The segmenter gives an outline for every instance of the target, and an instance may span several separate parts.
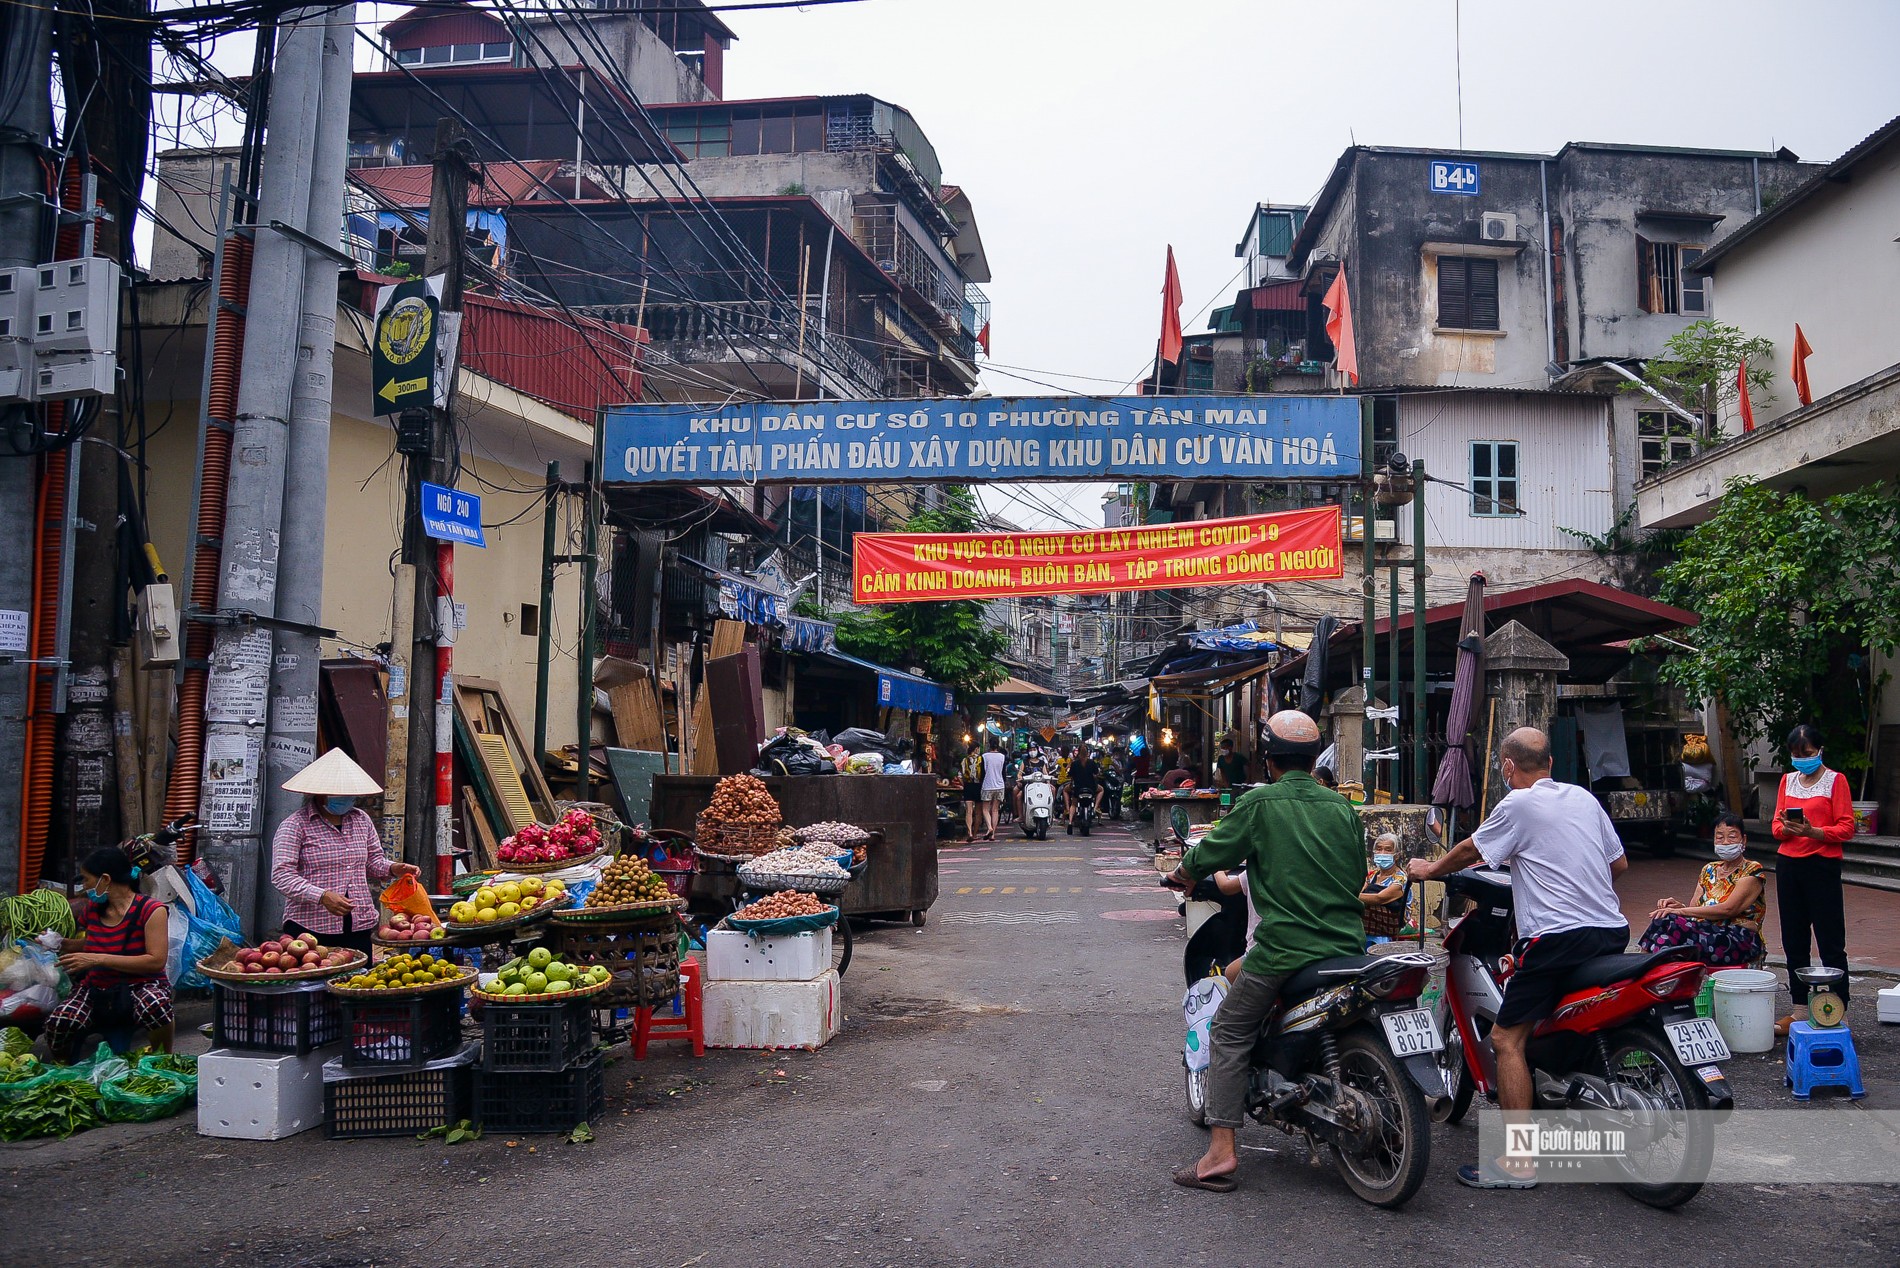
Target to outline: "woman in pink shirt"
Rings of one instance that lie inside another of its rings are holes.
[[[1822,737],[1815,727],[1802,723],[1789,734],[1787,744],[1793,770],[1783,777],[1778,787],[1771,833],[1779,844],[1775,881],[1781,930],[1795,1013],[1777,1023],[1777,1033],[1785,1035],[1794,1018],[1806,1012],[1808,988],[1796,972],[1810,965],[1810,934],[1824,965],[1847,971],[1842,873],[1843,846],[1856,832],[1848,779],[1825,765],[1822,759]],[[1845,976],[1838,990],[1844,1002],[1849,992]]]
[[[370,951],[370,931],[376,925],[378,885],[393,875],[418,875],[415,865],[390,861],[384,852],[373,819],[358,806],[358,798],[381,792],[380,785],[339,749],[332,749],[283,784],[286,790],[306,795],[306,805],[282,821],[273,843],[271,881],[285,897],[283,927],[287,933],[316,935],[325,945]]]

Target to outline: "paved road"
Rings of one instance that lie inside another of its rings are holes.
[[[658,1265],[1062,1263],[1097,1264],[1422,1262],[1456,1260],[1553,1264],[1785,1263],[1893,1264],[1900,1255],[1900,1189],[1712,1188],[1679,1213],[1653,1213],[1617,1193],[1554,1185],[1529,1193],[1472,1194],[1451,1173],[1476,1153],[1474,1128],[1437,1128],[1430,1181],[1405,1212],[1376,1212],[1353,1199],[1332,1170],[1309,1167],[1278,1133],[1248,1128],[1242,1191],[1224,1197],[1175,1189],[1166,1173],[1199,1153],[1204,1138],[1180,1112],[1180,928],[1137,843],[1112,827],[1087,840],[1005,841],[944,855],[944,897],[923,930],[886,925],[861,938],[845,987],[848,1022],[843,1036],[818,1053],[716,1053],[697,1061],[673,1048],[642,1064],[623,1057],[609,1068],[610,1112],[593,1145],[494,1136],[456,1148],[407,1142],[325,1142],[317,1132],[277,1145],[205,1140],[179,1125],[97,1132],[41,1151],[0,1148],[0,1263],[338,1268],[362,1265]],[[1900,1106],[1900,1043],[1864,1025],[1871,1103]],[[1777,1057],[1740,1059],[1733,1072],[1750,1104],[1779,1104]]]

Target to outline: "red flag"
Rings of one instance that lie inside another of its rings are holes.
[[[1335,349],[1335,368],[1356,387],[1358,380],[1356,346],[1345,269],[1343,265],[1321,301],[1329,314],[1325,323],[1326,332]]]
[[[1161,328],[1159,343],[1159,361],[1167,363],[1179,362],[1183,340],[1179,311],[1183,302],[1182,290],[1171,246],[1167,250],[1166,274],[1164,283]]]
[[[982,350],[985,357],[991,356],[991,324],[986,320],[976,337],[976,341]]]
[[[1737,382],[1739,394],[1739,406],[1744,432],[1752,432],[1756,427],[1749,392],[1746,361],[1742,360],[1738,365]]]
[[[1795,326],[1791,375],[1799,402],[1803,407],[1812,403],[1811,387],[1806,367],[1806,360],[1812,354],[1812,349],[1798,323]]]

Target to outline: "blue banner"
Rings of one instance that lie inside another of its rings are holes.
[[[621,405],[606,410],[603,478],[610,483],[700,485],[977,482],[1021,480],[1079,481],[1123,478],[1350,479],[1359,474],[1360,404],[1354,397],[1281,395],[1247,397],[977,398],[700,405]]]
[[[479,495],[462,492],[424,481],[421,486],[422,519],[425,536],[458,544],[485,547],[485,537],[481,521],[481,500]]]

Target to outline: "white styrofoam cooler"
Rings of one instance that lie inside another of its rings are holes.
[[[1877,994],[1877,1020],[1882,1023],[1900,1024],[1900,985],[1881,990]]]
[[[321,1125],[324,1119],[323,1065],[341,1050],[341,1045],[331,1045],[303,1056],[255,1054],[219,1049],[201,1055],[198,1065],[198,1130],[201,1135],[233,1139],[278,1140]]]
[[[704,984],[702,1001],[705,1045],[716,1048],[817,1048],[838,1034],[843,1019],[839,974],[829,969],[812,981],[733,981],[709,980]]]
[[[778,937],[757,937],[738,931],[714,929],[707,934],[707,980],[754,981],[813,981],[830,969],[833,945],[833,928],[827,927],[819,931]]]

